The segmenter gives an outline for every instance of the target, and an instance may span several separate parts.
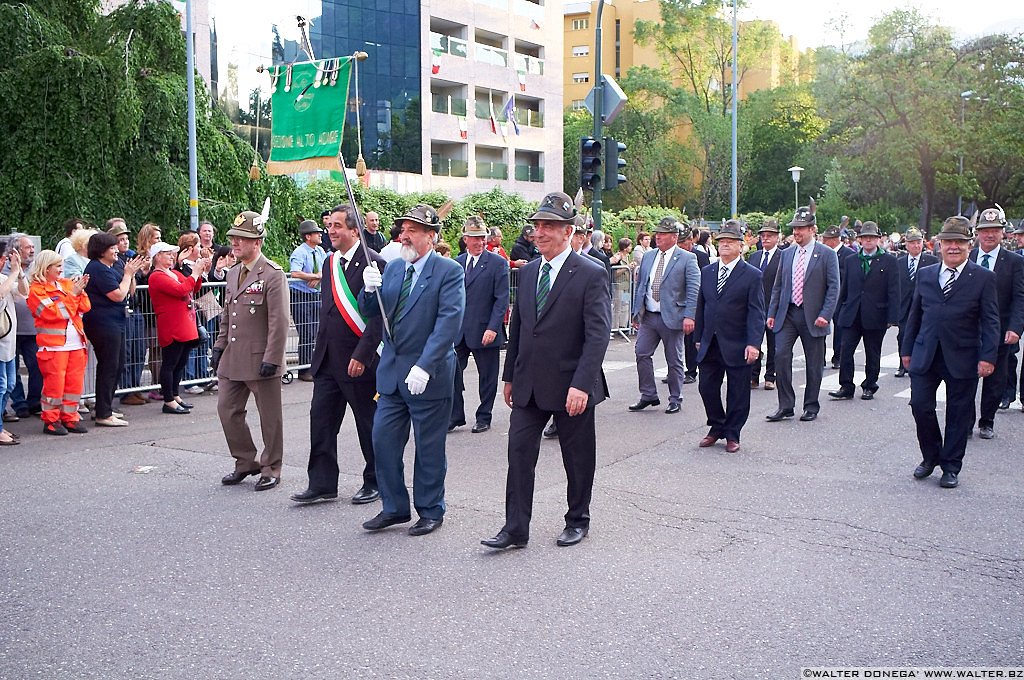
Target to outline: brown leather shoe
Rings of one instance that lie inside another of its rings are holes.
[[[707,435],[699,442],[698,446],[701,448],[707,448],[715,445],[720,438],[721,437],[714,437],[710,435]]]
[[[725,448],[726,452],[731,453],[737,453],[740,449],[740,442],[732,440],[728,440]]]

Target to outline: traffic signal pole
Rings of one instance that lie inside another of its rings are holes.
[[[602,74],[602,19],[605,0],[599,0],[597,13],[595,35],[595,75],[593,117],[594,121],[592,137],[596,140],[602,140],[603,110],[603,92],[604,86]],[[599,181],[593,190],[591,211],[595,230],[601,230],[601,214],[602,210],[601,185]]]

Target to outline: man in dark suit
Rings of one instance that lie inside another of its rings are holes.
[[[838,258],[833,250],[815,241],[816,225],[815,204],[812,198],[809,206],[799,207],[789,226],[793,227],[794,244],[783,251],[767,315],[766,326],[776,334],[779,410],[766,417],[771,423],[794,417],[795,395],[793,383],[793,349],[797,339],[801,341],[805,358],[806,382],[801,421],[815,421],[819,410],[819,395],[825,352],[825,341],[839,296]]]
[[[903,239],[906,246],[906,255],[901,255],[898,259],[898,267],[900,274],[900,292],[901,296],[899,328],[897,338],[897,346],[902,347],[905,334],[906,325],[916,281],[917,274],[923,267],[939,263],[938,258],[928,252],[924,252],[924,238],[922,232],[915,228],[909,228],[905,234]],[[903,377],[908,373],[901,363],[894,377]]]
[[[781,250],[778,246],[779,240],[779,228],[776,219],[767,219],[759,231],[762,248],[756,251],[750,256],[748,263],[757,268],[761,273],[761,277],[765,307],[770,300],[776,277],[778,273]],[[775,334],[769,331],[766,335],[767,350],[765,358],[764,390],[774,390],[776,377],[776,351]],[[759,386],[761,367],[761,352],[751,367],[750,385],[753,389]]]
[[[750,390],[748,386],[750,367],[759,355],[761,342],[765,331],[765,305],[760,271],[740,258],[743,239],[743,226],[736,220],[728,220],[717,234],[719,261],[702,271],[695,332],[699,337],[697,359],[700,364],[699,390],[706,412],[710,432],[698,443],[701,448],[713,446],[719,439],[726,438],[726,452],[734,453],[740,450],[740,432],[748,417],[750,408]],[[727,378],[726,404],[723,409],[721,394],[722,382]]]
[[[696,228],[691,228],[687,222],[681,220],[679,235],[677,239],[677,247],[696,256],[698,272],[710,264],[710,256],[704,248],[694,248],[695,241],[700,234],[700,230]],[[691,332],[684,337],[684,352],[685,366],[683,384],[693,384],[697,381],[696,336]]]
[[[842,237],[843,227],[834,225],[827,228],[822,235],[822,243],[836,252],[839,263],[840,279],[842,285],[844,261],[858,252],[842,243]],[[843,340],[844,328],[838,324],[834,324],[832,342],[832,350],[831,365],[833,369],[839,369],[841,362],[841,348]],[[834,313],[837,319],[841,312],[841,302]],[[859,230],[862,225],[858,219],[856,229]],[[844,223],[850,218],[844,217]]]
[[[947,218],[938,236],[941,252],[941,263],[919,270],[910,310],[904,342],[900,349],[902,363],[911,374],[911,402],[922,459],[912,475],[917,479],[927,478],[939,465],[943,472],[940,483],[943,488],[957,487],[967,442],[973,426],[978,379],[990,376],[994,370],[1000,343],[1000,325],[995,276],[992,272],[968,260],[970,243],[970,225],[965,217]],[[940,383],[946,383],[945,432],[940,429],[936,413],[936,393]]]
[[[607,397],[607,387],[601,366],[609,341],[611,326],[610,300],[605,290],[606,272],[601,266],[573,251],[569,243],[576,211],[572,200],[562,192],[548,193],[531,219],[536,225],[536,243],[543,257],[521,268],[517,304],[513,307],[506,360],[503,375],[505,401],[512,410],[510,422],[505,526],[493,537],[480,542],[494,550],[526,546],[529,537],[536,467],[544,423],[553,416],[558,428],[562,457],[568,481],[568,511],[565,516],[565,528],[555,542],[560,546],[577,545],[588,533],[590,521],[589,509],[596,465],[595,405]]]
[[[336,499],[339,475],[337,438],[347,408],[351,408],[364,463],[362,486],[351,500],[353,504],[365,504],[379,499],[372,434],[375,411],[377,348],[382,338],[383,328],[381,317],[366,319],[358,310],[357,297],[363,286],[362,272],[368,263],[360,242],[356,213],[351,205],[339,205],[333,209],[328,221],[328,234],[334,251],[326,262],[321,280],[321,303],[318,332],[312,356],[311,372],[314,378],[313,393],[310,405],[310,448],[307,489],[291,496],[292,501],[305,504]],[[369,256],[380,268],[386,264],[372,249]]]
[[[868,221],[863,224],[858,240],[862,250],[840,264],[841,280],[836,326],[842,327],[843,336],[840,357],[839,389],[828,394],[835,400],[853,399],[854,393],[854,353],[863,338],[865,357],[865,377],[862,383],[862,399],[871,400],[878,387],[882,344],[887,329],[898,323],[900,304],[899,272],[896,258],[879,247],[881,235],[876,222]]]
[[[995,415],[1004,394],[1009,374],[1009,357],[1024,331],[1024,259],[1001,247],[1006,221],[1002,209],[998,206],[981,211],[977,229],[977,245],[970,254],[970,261],[994,272],[996,281],[996,294],[1000,318],[1000,343],[993,373],[982,381],[978,427],[980,439],[993,439]]]
[[[660,342],[663,346],[668,369],[669,403],[665,413],[674,414],[681,410],[681,390],[683,378],[683,338],[693,332],[700,278],[696,257],[691,253],[676,247],[679,222],[674,217],[668,216],[661,219],[653,230],[656,247],[645,253],[640,265],[632,305],[632,326],[638,330],[635,347],[640,397],[638,402],[628,407],[630,411],[640,411],[650,406],[660,405],[654,371],[653,356]]]
[[[1022,403],[1024,401],[1024,369],[1020,373],[1020,379],[1018,383],[1018,361],[1017,357],[1019,346],[1011,348],[1006,389],[1003,395],[1003,400],[1000,404],[1000,408],[1009,408],[1010,404],[1020,395]],[[1022,221],[1013,232],[1017,245],[1016,254],[1024,256],[1024,221]],[[1021,409],[1024,411],[1024,402]]]
[[[452,412],[448,426],[449,431],[466,424],[463,393],[465,389],[463,377],[471,353],[474,357],[479,375],[479,392],[480,404],[476,412],[472,433],[484,432],[490,428],[493,406],[496,395],[500,360],[500,348],[505,342],[504,316],[509,306],[509,264],[502,256],[484,249],[490,232],[481,217],[470,216],[463,227],[463,237],[468,251],[458,257],[457,261],[465,271],[465,285],[466,305],[463,321],[455,346],[458,363],[456,368]]]
[[[360,311],[368,318],[386,314],[384,344],[376,375],[379,398],[373,426],[373,445],[376,458],[377,479],[383,504],[382,512],[362,525],[365,530],[375,531],[411,520],[410,501],[404,474],[403,456],[412,422],[415,438],[413,501],[420,519],[408,531],[414,537],[432,532],[442,525],[445,511],[444,484],[447,464],[445,451],[446,427],[451,414],[456,358],[453,344],[461,327],[465,303],[464,271],[455,261],[434,253],[445,213],[421,204],[395,220],[401,227],[401,257],[389,262],[382,275],[376,267],[368,266],[363,269],[364,290],[359,295]]]

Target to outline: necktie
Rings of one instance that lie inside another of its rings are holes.
[[[728,277],[729,271],[728,267],[720,266],[720,274],[717,285],[717,292],[720,294],[726,282]]]
[[[983,253],[981,265],[987,269],[991,269],[990,264],[990,255],[988,254],[984,254]]]
[[[538,284],[536,299],[537,313],[539,315],[545,306],[547,297],[550,290],[550,273],[551,267],[550,263],[545,262],[542,266]]]
[[[948,298],[952,290],[954,282],[956,278],[956,270],[952,268],[947,268],[946,271],[949,275],[948,279],[942,290],[944,298]]]
[[[916,258],[910,258],[909,263],[909,280],[914,282],[916,274]]]
[[[405,277],[403,281],[396,308],[395,318],[396,322],[400,317],[410,293],[412,285],[412,281],[414,270],[414,266],[410,264],[407,268]]]
[[[658,264],[657,264],[654,275],[654,280],[652,286],[652,297],[656,302],[660,302],[660,287],[663,274],[665,255],[665,251],[662,251],[659,256]]]
[[[796,264],[794,271],[793,282],[792,303],[799,306],[803,303],[803,291],[805,268],[805,249],[800,249]]]
[[[475,264],[475,258],[471,257],[470,257],[468,261],[468,265],[466,270],[467,274],[472,272],[474,268]]]
[[[347,266],[347,261],[345,257],[339,255],[338,259],[339,265],[341,271],[345,271],[345,270]]]
[[[320,264],[317,252],[315,250],[312,255],[313,255],[313,273],[315,274],[320,272]]]
[[[239,287],[243,283],[247,276],[249,271],[245,265],[240,266],[238,283]]]
[[[766,268],[770,260],[771,255],[770,251],[765,251],[762,256],[760,270],[763,272]]]

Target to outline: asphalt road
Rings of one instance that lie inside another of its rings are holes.
[[[284,385],[287,424],[284,480],[279,489],[254,494],[251,480],[228,489],[218,479],[232,468],[211,396],[198,396],[191,417],[161,415],[158,404],[126,409],[132,427],[44,438],[36,421],[8,425],[23,436],[22,446],[0,449],[5,474],[0,494],[0,678],[796,678],[801,666],[1024,666],[1024,487],[1020,484],[1024,417],[1019,403],[997,415],[996,440],[971,440],[959,489],[940,490],[937,475],[921,483],[910,476],[919,458],[909,407],[909,380],[892,378],[896,355],[887,354],[876,400],[829,403],[824,392],[836,386],[836,371],[826,371],[821,416],[813,423],[763,421],[776,405],[776,393],[757,390],[739,455],[695,446],[706,430],[696,385],[684,386],[683,413],[626,412],[637,396],[631,344],[613,340],[605,365],[613,397],[598,407],[599,461],[589,538],[574,548],[555,547],[565,508],[565,482],[556,441],[543,443],[530,547],[496,555],[478,544],[502,526],[508,410],[498,401],[492,431],[473,435],[464,427],[449,436],[446,524],[431,536],[412,538],[401,527],[369,535],[359,525],[380,509],[341,502],[297,508],[287,496],[305,487],[310,384]],[[358,489],[361,465],[352,424],[342,427],[342,496]]]

